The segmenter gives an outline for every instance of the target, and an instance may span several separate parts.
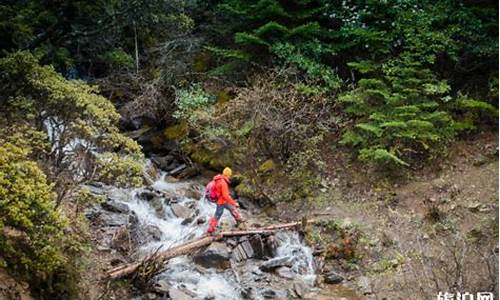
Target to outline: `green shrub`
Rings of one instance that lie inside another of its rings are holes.
[[[3,92],[3,96],[0,100],[2,107],[0,114],[1,136],[9,136],[19,131],[11,124],[23,124],[24,128],[30,128],[40,133],[44,132],[48,137],[50,148],[33,153],[40,161],[50,180],[56,183],[55,189],[59,200],[65,193],[69,183],[83,182],[96,179],[94,169],[105,170],[119,166],[123,163],[128,167],[129,185],[138,184],[140,179],[139,171],[143,157],[140,146],[133,140],[120,133],[118,127],[119,115],[110,101],[98,94],[97,88],[80,81],[70,81],[65,79],[50,66],[41,66],[29,52],[18,52],[0,60],[0,88]],[[107,180],[113,178],[107,170]],[[6,132],[8,128],[13,130]]]
[[[52,286],[49,279],[55,276],[65,276],[63,270],[73,265],[72,257],[73,253],[79,251],[79,243],[66,231],[68,222],[55,208],[55,195],[45,175],[35,162],[29,160],[29,150],[2,141],[0,148],[0,265],[12,273],[36,285],[42,282],[55,294],[66,292],[72,282],[66,281],[53,282],[53,284],[59,283],[59,286]]]

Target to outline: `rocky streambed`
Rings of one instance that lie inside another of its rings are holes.
[[[135,296],[138,299],[285,299],[297,298],[314,299],[321,290],[318,286],[316,271],[318,267],[311,248],[306,245],[298,232],[290,231],[283,231],[275,234],[265,234],[239,237],[213,243],[209,246],[187,256],[177,257],[169,261],[164,271],[157,275],[148,283],[146,288]],[[178,181],[160,172],[158,177],[150,179],[151,185],[143,188],[133,189],[121,189],[111,186],[96,184],[87,186],[92,193],[102,196],[103,202],[87,210],[86,215],[93,225],[98,227],[101,234],[97,241],[97,249],[103,251],[118,252],[122,254],[123,259],[116,259],[111,263],[115,265],[141,258],[155,251],[161,251],[201,236],[205,234],[208,219],[214,214],[215,206],[202,198],[203,183],[199,181],[193,180]],[[242,208],[242,213],[251,227],[273,223],[264,217],[256,218]],[[224,213],[221,222],[222,228],[231,229],[235,224],[229,213]],[[331,274],[329,279],[342,281]],[[331,299],[342,299],[333,295]]]

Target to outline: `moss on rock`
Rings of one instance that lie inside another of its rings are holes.
[[[167,127],[164,131],[164,135],[167,139],[172,140],[179,140],[186,136],[188,133],[188,126],[186,122],[181,122],[181,123]]]

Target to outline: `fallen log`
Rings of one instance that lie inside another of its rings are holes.
[[[185,243],[165,250],[161,252],[155,253],[155,260],[160,260],[164,262],[174,257],[184,255],[190,253],[194,250],[210,244],[215,241],[220,240],[226,237],[230,237],[247,235],[271,233],[284,229],[288,229],[300,226],[305,226],[304,223],[308,224],[316,222],[315,220],[307,220],[306,222],[302,221],[268,226],[266,227],[254,228],[246,230],[225,231],[213,236],[204,236],[194,240],[189,241]],[[146,263],[151,260],[151,256],[147,256],[140,261],[121,265],[107,271],[108,278],[115,279],[127,276],[135,272],[141,265]]]

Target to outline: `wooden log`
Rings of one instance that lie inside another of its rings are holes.
[[[158,259],[167,260],[171,258],[189,253],[193,250],[210,244],[214,241],[221,238],[220,236],[205,236],[200,238],[168,249],[157,254]],[[121,265],[106,272],[111,279],[123,277],[128,275],[132,273],[141,265],[142,261],[146,260],[150,257],[147,257],[139,262]]]
[[[165,261],[174,257],[184,255],[190,253],[194,250],[210,244],[215,241],[228,237],[247,235],[257,234],[272,233],[282,229],[289,229],[294,227],[303,226],[303,221],[299,222],[295,222],[273,225],[265,227],[248,229],[248,230],[225,231],[213,236],[204,236],[180,245],[165,250],[156,254],[157,259]],[[138,262],[126,264],[119,266],[107,271],[108,278],[115,279],[127,276],[135,272],[143,262],[149,259],[151,257],[147,257]],[[316,220],[307,220],[306,223],[314,223]]]

